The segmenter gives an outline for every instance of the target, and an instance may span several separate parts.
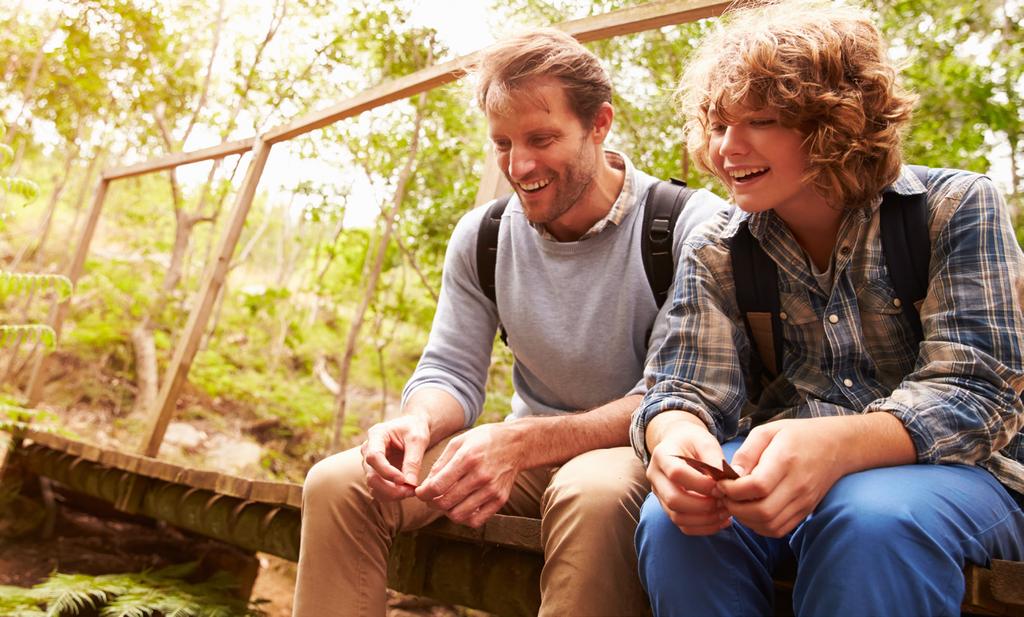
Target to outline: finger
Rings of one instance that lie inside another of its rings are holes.
[[[496,497],[486,502],[477,509],[476,513],[471,516],[466,524],[473,528],[479,528],[491,517],[498,512],[505,503],[506,499],[500,497]]]
[[[467,474],[470,470],[462,458],[454,453],[449,453],[449,449],[456,450],[457,446],[453,449],[453,443],[449,443],[442,455],[434,465],[424,480],[416,490],[417,497],[426,501],[432,500],[446,493]]]
[[[757,465],[765,449],[771,442],[777,431],[774,427],[768,428],[767,425],[751,432],[734,454],[731,464],[734,468],[738,465],[744,470],[752,472]]]
[[[475,472],[470,472],[451,485],[445,493],[431,500],[432,504],[446,512],[452,510],[471,496],[478,492],[486,493],[487,498],[493,497],[495,493],[494,489]]]
[[[665,499],[658,497],[660,504],[671,520],[677,525],[698,526],[711,526],[720,524],[723,520],[728,518],[731,514],[717,500],[691,494],[682,494],[673,499]]]
[[[405,482],[415,487],[419,482],[419,477],[423,459],[427,445],[427,440],[418,436],[411,436],[406,439],[405,448],[405,454],[402,465],[401,472],[404,477]]]
[[[383,436],[379,433],[371,432],[362,450],[365,465],[389,481],[397,484],[405,482],[404,477],[400,470],[393,466],[388,460],[386,456],[386,445]]]
[[[664,457],[659,463],[653,474],[649,472],[649,478],[653,486],[655,481],[654,474],[659,474],[664,477],[672,484],[682,489],[710,496],[715,486],[715,481],[676,457]]]
[[[736,502],[764,500],[776,492],[786,476],[788,470],[770,457],[761,457],[757,465],[749,474],[734,480],[723,480],[718,483],[718,488],[726,499]]]
[[[450,507],[446,508],[448,518],[456,522],[465,523],[476,513],[480,507],[499,496],[489,487],[484,487],[479,490],[474,491]]]
[[[386,481],[377,474],[367,475],[367,485],[372,496],[379,501],[391,501],[403,499],[414,495],[414,488],[404,484],[396,484]]]

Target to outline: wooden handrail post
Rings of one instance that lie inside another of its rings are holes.
[[[499,169],[494,152],[493,148],[487,146],[484,167],[474,204],[478,206],[504,195],[511,193],[512,189],[501,170]]]
[[[257,187],[271,149],[271,143],[258,139],[253,143],[251,160],[220,243],[216,261],[208,265],[202,286],[197,293],[187,324],[178,341],[170,364],[166,370],[157,401],[151,413],[151,424],[140,450],[146,456],[156,457],[175,407],[179,392],[184,383],[212,312],[219,291],[223,285]]]
[[[84,266],[103,206],[110,180],[104,177],[100,181],[96,189],[88,217],[77,245],[75,255],[67,273],[73,287],[77,287],[77,283],[84,269]],[[44,383],[47,375],[50,354],[43,349],[35,359],[26,393],[28,407],[34,407],[40,402]],[[47,321],[56,333],[55,341],[59,341],[62,328],[70,303],[70,297],[60,301],[55,301],[51,307]]]

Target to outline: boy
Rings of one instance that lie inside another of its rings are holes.
[[[641,576],[656,614],[771,614],[773,570],[794,558],[798,566],[793,601],[797,615],[960,614],[964,562],[1024,558],[1024,439],[1020,432],[1024,419],[1024,319],[1017,290],[1024,284],[1022,256],[1002,198],[988,178],[954,169],[913,170],[901,165],[900,141],[915,98],[900,87],[877,30],[863,13],[831,3],[782,2],[737,10],[703,43],[681,82],[689,145],[696,159],[724,183],[740,210],[722,214],[683,246],[667,339],[645,373],[649,390],[633,418],[632,443],[647,466],[653,493],[643,506],[637,537]],[[927,294],[919,308],[922,341],[904,311],[881,242],[880,212],[883,196],[926,196],[930,242]],[[777,269],[776,329],[766,337],[751,313],[740,313],[735,250],[743,234]],[[729,458],[739,478],[715,480],[683,462],[683,455],[719,468]],[[771,359],[773,336],[782,338],[778,368]]]

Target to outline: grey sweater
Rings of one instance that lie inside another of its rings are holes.
[[[562,414],[588,410],[628,395],[644,393],[643,368],[666,334],[664,316],[671,302],[672,292],[659,313],[645,273],[640,248],[643,203],[654,178],[626,164],[626,173],[632,173],[639,202],[618,225],[610,224],[593,238],[575,242],[558,242],[545,239],[528,223],[518,198],[513,196],[504,212],[499,235],[495,280],[496,305],[490,301],[479,287],[475,252],[478,230],[487,206],[478,207],[462,217],[452,234],[446,254],[440,296],[429,338],[417,368],[404,389],[403,403],[419,388],[436,388],[451,394],[463,407],[466,427],[473,426],[481,411],[493,342],[499,321],[504,325],[514,358],[511,417]],[[721,199],[703,189],[692,196],[679,217],[674,234],[673,256],[677,260],[682,242],[694,228],[727,205]],[[645,336],[654,323],[649,341]]]

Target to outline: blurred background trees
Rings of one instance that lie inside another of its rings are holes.
[[[432,319],[447,238],[459,217],[472,206],[486,153],[486,127],[465,80],[355,117],[274,147],[208,336],[195,360],[177,419],[204,439],[179,426],[161,454],[171,457],[210,457],[207,464],[224,471],[299,480],[312,459],[358,441],[365,427],[396,412],[401,387],[415,365]],[[324,0],[182,0],[174,3],[127,0],[0,0],[0,119],[5,120],[10,176],[28,168],[41,185],[40,197],[0,234],[2,269],[58,273],[66,267],[101,169],[242,138],[473,49],[443,24],[457,19],[439,3],[398,0],[335,2]],[[134,448],[203,270],[219,236],[224,210],[244,172],[248,155],[114,183],[43,401],[86,439]],[[1024,158],[1024,40],[1022,3],[1006,0],[870,2],[921,100],[907,146],[910,161],[991,171],[1014,203],[1020,204]],[[719,189],[688,162],[670,97],[692,44],[708,24],[699,23],[594,43],[590,47],[606,61],[616,85],[616,124],[610,145],[627,153],[638,167],[663,177],[684,177],[697,186]],[[479,27],[493,36],[636,4],[628,1],[510,0],[489,3]],[[497,344],[485,419],[496,420],[507,411],[509,352]],[[25,349],[17,361],[0,358],[0,367],[12,367],[2,387],[14,393],[25,380]],[[4,314],[22,309],[9,303]]]

